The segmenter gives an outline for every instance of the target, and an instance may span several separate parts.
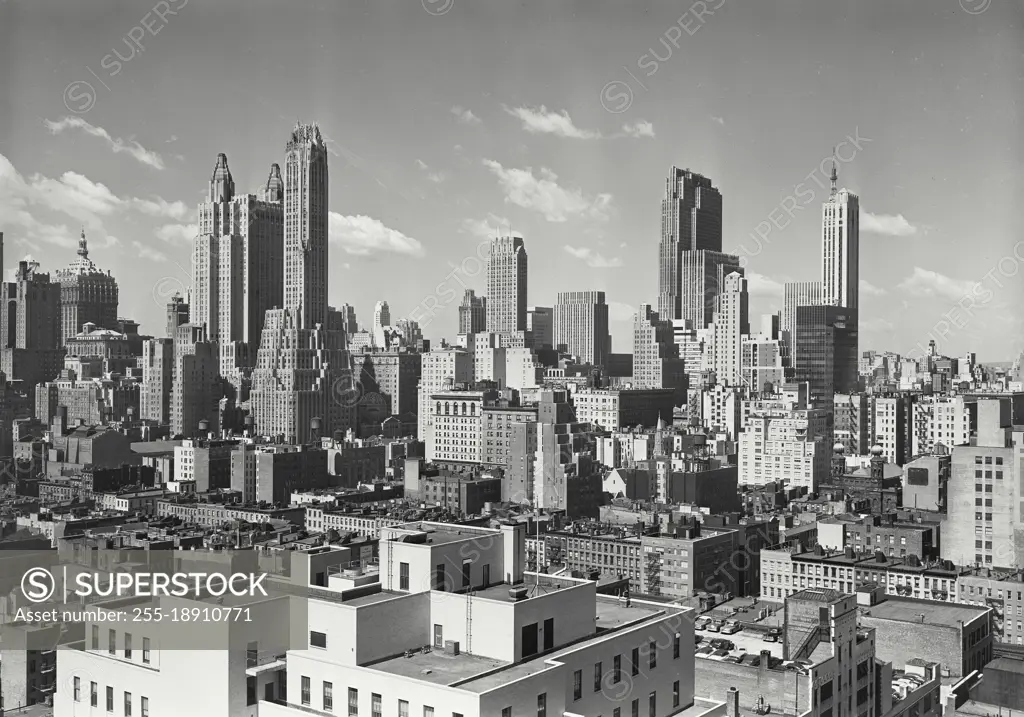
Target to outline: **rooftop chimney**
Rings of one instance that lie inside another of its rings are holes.
[[[739,717],[739,691],[734,687],[730,687],[726,692],[726,713],[727,717]]]

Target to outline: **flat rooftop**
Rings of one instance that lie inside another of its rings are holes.
[[[478,674],[510,664],[505,662],[463,653],[456,655],[450,655],[438,650],[427,652],[416,652],[410,657],[399,655],[364,667],[404,677],[408,677],[442,685],[446,685],[466,679]]]
[[[939,626],[954,627],[959,619],[966,623],[976,619],[990,609],[962,604],[944,603],[942,602],[889,597],[884,601],[869,607],[861,607],[861,613],[869,617],[910,623],[918,623]]]
[[[391,536],[395,536],[400,542],[403,534],[414,535],[421,533],[427,533],[426,545],[438,545],[500,534],[500,530],[484,529],[472,526],[462,526],[428,522],[424,521],[391,526],[385,530]],[[410,540],[409,543],[416,544],[415,540]]]

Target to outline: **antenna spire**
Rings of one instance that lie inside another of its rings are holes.
[[[831,187],[830,196],[834,196],[837,192],[837,178],[836,155],[836,149],[833,145],[832,158],[832,169],[830,177],[831,181]]]

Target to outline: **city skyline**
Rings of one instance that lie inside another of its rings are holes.
[[[237,133],[175,113],[175,121],[149,109],[184,98],[207,103],[222,90],[190,69],[205,61],[206,13],[230,12],[230,2],[211,10],[191,0],[132,52],[112,31],[113,4],[74,15],[74,35],[45,24],[58,4],[5,2],[0,13],[17,13],[19,33],[9,41],[23,59],[11,68],[11,87],[23,106],[0,142],[0,179],[9,268],[28,253],[52,273],[71,261],[81,224],[88,231],[91,254],[120,281],[122,309],[157,336],[169,295],[188,286],[195,211],[217,154],[227,154],[240,192],[257,192],[271,163],[284,164],[279,140],[299,116],[319,121],[334,164],[329,221],[332,248],[327,302],[353,304],[361,316],[386,299],[396,317],[418,317],[427,338],[456,337],[462,285],[483,293],[485,275],[470,265],[478,242],[500,231],[522,235],[532,256],[529,305],[552,306],[558,291],[604,290],[608,298],[614,352],[630,351],[632,315],[642,303],[657,304],[658,209],[666,171],[674,164],[712,178],[723,197],[723,251],[740,255],[750,287],[752,317],[781,309],[784,281],[811,281],[820,275],[820,206],[827,198],[832,145],[838,145],[840,184],[861,197],[860,348],[908,352],[934,338],[952,356],[974,349],[983,360],[1010,360],[1018,351],[1019,317],[1007,314],[1018,294],[1010,209],[1021,180],[1011,172],[1020,153],[1018,112],[997,88],[1021,80],[1019,65],[984,57],[1008,58],[1020,19],[998,6],[972,16],[958,5],[862,3],[833,16],[825,8],[791,1],[784,33],[808,39],[795,66],[785,42],[751,33],[766,11],[748,3],[723,3],[673,46],[666,38],[680,14],[662,2],[615,34],[584,17],[580,27],[607,38],[614,50],[600,56],[576,41],[562,48],[570,13],[548,8],[546,18],[496,7],[455,7],[436,17],[419,6],[366,13],[314,3],[311,25],[270,9],[245,33],[225,27],[215,53],[230,74],[246,41],[264,45],[265,56],[226,91],[245,130]],[[320,78],[383,39],[379,17],[416,31],[403,40],[428,60],[413,72],[385,51],[345,79],[341,100],[319,93]],[[537,53],[497,63],[476,40],[460,40],[460,28],[492,21],[534,31]],[[417,308],[445,280],[458,294],[432,317]],[[59,67],[22,39],[43,36],[65,49]],[[273,79],[295,63],[310,68],[312,82],[286,86]],[[934,63],[957,68],[958,91],[930,79]],[[516,79],[545,65],[557,69],[547,86]],[[348,21],[352,40],[336,46],[323,29]],[[121,72],[108,78],[101,62],[119,42]],[[414,113],[398,111],[390,91],[405,92]],[[810,121],[828,96],[827,122]],[[970,316],[957,303],[982,294]],[[463,66],[481,62],[487,85]],[[82,94],[85,80],[96,90],[88,109]],[[628,85],[629,107],[614,103]],[[790,105],[766,102],[779,94],[791,98]],[[388,282],[395,273],[409,273],[410,281]],[[989,40],[987,50],[976,49],[979,34]],[[139,20],[152,8],[139,4]]]

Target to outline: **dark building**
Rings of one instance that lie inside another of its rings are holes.
[[[736,584],[735,595],[739,597],[757,596],[761,595],[760,554],[762,549],[774,546],[779,543],[779,527],[778,520],[774,518],[763,518],[742,517],[737,513],[706,515],[702,520],[703,525],[712,528],[728,528],[736,531],[736,549],[730,561],[736,569]]]
[[[182,325],[189,323],[190,311],[189,304],[178,294],[174,294],[166,306],[166,337],[173,339],[177,336],[177,328]]]
[[[797,306],[793,363],[796,382],[808,382],[810,390],[810,400],[815,408],[832,409],[835,393],[852,393],[858,389],[858,319],[857,310],[838,306]]]
[[[64,352],[61,343],[61,289],[59,284],[50,280],[49,274],[38,272],[38,264],[34,262],[20,261],[14,281],[2,283],[4,306],[0,314],[0,369],[10,381],[23,381],[25,385],[32,386],[53,380],[63,368]]]
[[[895,465],[887,462],[882,454],[882,447],[877,445],[871,448],[872,455],[869,467],[847,472],[845,459],[841,445],[837,444],[833,457],[830,477],[819,485],[819,495],[830,500],[847,502],[847,510],[879,514],[892,512],[902,505],[902,469]]]

